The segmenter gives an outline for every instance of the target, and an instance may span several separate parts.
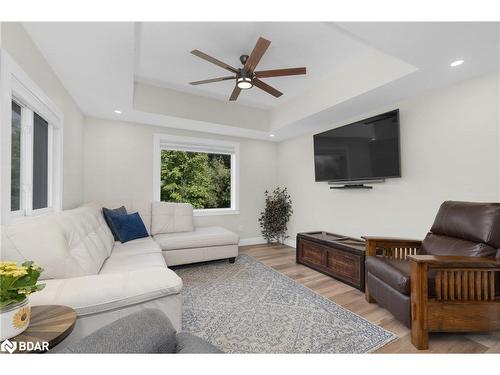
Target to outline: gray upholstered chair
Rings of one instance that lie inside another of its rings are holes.
[[[187,332],[182,332],[177,334],[170,321],[160,310],[152,309],[145,309],[120,319],[96,331],[79,341],[63,349],[60,353],[177,353],[181,354],[188,353],[222,353],[222,351],[206,341]]]

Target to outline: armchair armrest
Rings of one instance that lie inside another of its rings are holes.
[[[431,268],[500,268],[500,259],[482,257],[450,256],[417,255],[411,255],[406,258],[413,262],[426,264]]]
[[[421,246],[421,240],[396,238],[392,237],[370,236],[365,236],[361,237],[366,240],[366,247],[365,256],[374,256],[379,254],[385,257],[404,260],[408,256],[417,253]]]
[[[363,236],[361,237],[367,241],[390,242],[401,242],[417,244],[421,244],[422,240],[413,239],[409,239],[394,237],[374,236]]]
[[[427,299],[429,292],[434,292],[436,301],[455,301],[459,302],[482,301],[496,301],[496,275],[500,270],[500,260],[492,258],[478,257],[452,256],[412,255],[407,257],[410,262],[412,293],[412,299],[419,300]],[[434,291],[428,291],[429,280],[432,281]]]
[[[500,301],[497,290],[497,280],[500,269],[500,260],[491,258],[477,257],[420,255],[410,255],[406,258],[410,261],[411,315],[412,343],[419,349],[428,349],[428,331],[484,331],[500,327]]]

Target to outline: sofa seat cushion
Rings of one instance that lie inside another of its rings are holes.
[[[397,260],[389,259],[377,256],[369,256],[366,260],[365,265],[367,271],[399,292],[406,295],[410,295],[410,265],[408,261]]]
[[[167,233],[154,235],[155,240],[160,246],[163,251],[193,248],[201,248],[205,247],[231,245],[238,244],[239,240],[238,235],[222,227],[199,227],[191,232]]]
[[[126,256],[115,255],[113,254],[108,258],[101,269],[100,274],[118,273],[149,268],[153,267],[166,268],[167,266],[161,253],[147,253],[143,254],[138,254]]]
[[[182,286],[182,280],[171,270],[165,267],[151,267],[131,271],[116,273],[93,275],[64,279],[56,279],[43,281],[46,285],[42,291],[32,294],[30,299],[32,306],[43,305],[64,305],[72,307],[81,316],[98,313],[148,301],[163,297],[180,293]]]
[[[134,240],[124,243],[119,242],[115,242],[112,254],[113,257],[126,257],[134,255],[142,254],[157,253],[161,254],[161,249],[159,245],[154,241],[152,237],[146,237]]]

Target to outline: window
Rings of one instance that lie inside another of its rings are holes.
[[[12,102],[11,141],[11,211],[19,211],[21,208],[21,106],[14,102]]]
[[[53,132],[48,122],[36,112],[13,99],[11,115],[11,175],[10,198],[11,203],[10,210],[13,214],[22,215],[34,214],[39,210],[51,209],[51,199],[49,195],[51,184],[49,173],[50,162],[49,137]]]
[[[48,197],[48,187],[49,183],[48,178],[48,139],[49,127],[48,122],[36,113],[34,113],[33,132],[33,195],[33,204],[32,202],[33,209],[47,208],[49,206]]]
[[[0,161],[2,168],[0,175],[1,198],[0,203],[1,223],[7,223],[14,218],[39,214],[61,209],[62,181],[62,115],[44,93],[29,78],[6,53],[2,50],[1,59],[2,69],[0,78],[0,90],[1,106],[5,109],[0,116],[1,125],[0,144]]]
[[[239,143],[193,138],[168,136],[163,134],[156,134],[155,139],[155,200],[174,202],[184,202],[192,204],[195,210],[195,216],[208,215],[238,213],[238,169]]]

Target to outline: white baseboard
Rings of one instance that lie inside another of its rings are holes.
[[[263,237],[254,237],[252,238],[248,238],[240,239],[239,244],[239,246],[255,245],[268,243],[267,242]]]
[[[245,246],[252,245],[265,244],[268,242],[262,237],[255,237],[251,238],[248,238],[240,239],[239,244],[239,246]],[[293,248],[295,248],[296,247],[295,238],[289,238],[285,240],[285,245],[287,245]]]
[[[285,241],[285,245],[289,246],[293,248],[297,247],[296,246],[296,239],[294,238],[287,238]]]

